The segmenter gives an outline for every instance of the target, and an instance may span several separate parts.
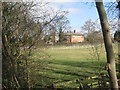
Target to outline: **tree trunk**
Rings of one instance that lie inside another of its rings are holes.
[[[0,89],[2,89],[2,52],[1,54],[2,50],[2,2],[0,0]]]
[[[118,69],[119,75],[120,73],[120,36],[117,38],[119,38],[118,41]],[[119,34],[117,35],[120,35],[120,0],[118,3],[119,14],[118,21],[118,32]],[[119,76],[118,78],[120,79],[120,75]]]
[[[112,90],[117,90],[118,89],[118,85],[116,73],[116,68],[114,54],[112,43],[112,41],[110,35],[110,30],[108,21],[105,10],[104,9],[103,1],[101,0],[101,2],[97,2],[97,0],[95,1],[98,12],[101,24],[103,35],[105,48],[106,50],[107,63],[106,68],[108,72],[110,81],[110,85]]]

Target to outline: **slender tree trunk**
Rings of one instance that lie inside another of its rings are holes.
[[[98,12],[101,24],[103,35],[105,47],[106,50],[107,62],[106,68],[108,72],[110,81],[110,85],[112,90],[117,90],[118,89],[118,85],[116,73],[116,68],[114,54],[112,43],[112,41],[110,35],[110,30],[109,26],[108,21],[105,10],[104,9],[103,1],[101,0],[101,2],[97,2],[97,0],[96,1],[96,5]]]
[[[120,38],[118,41],[118,72],[120,73]],[[119,14],[118,21],[118,36],[120,32],[120,0],[118,3]],[[118,77],[120,80],[120,74],[119,77]],[[119,37],[120,37],[120,36],[119,35]]]
[[[0,89],[2,89],[2,2],[0,0]]]

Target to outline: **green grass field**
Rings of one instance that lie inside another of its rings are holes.
[[[103,47],[98,46],[99,57],[100,59],[98,60],[95,53],[93,53],[93,48],[85,46],[75,47],[76,46],[72,46],[70,47],[55,47],[42,49],[38,49],[33,52],[33,54],[32,58],[38,63],[42,61],[44,61],[42,64],[42,66],[43,70],[38,70],[38,72],[37,73],[41,75],[42,74],[43,76],[41,81],[38,80],[40,79],[37,79],[39,84],[42,85],[51,85],[53,83],[65,82],[67,81],[84,78],[97,75],[102,72],[107,72],[104,69],[104,67],[106,63],[105,55],[105,51]],[[79,86],[79,84],[67,84],[69,85],[64,85],[61,87],[70,87],[75,88]],[[44,60],[40,60],[41,56],[43,56]],[[47,55],[47,59],[46,57],[45,55]],[[43,64],[45,63],[46,61],[46,64]],[[41,68],[40,66],[39,68]]]

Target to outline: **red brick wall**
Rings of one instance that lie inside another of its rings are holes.
[[[75,43],[80,42],[84,42],[84,36],[78,36],[80,35],[76,36],[78,35],[73,35],[71,36],[67,36],[67,41],[68,43],[72,42]]]
[[[83,42],[84,40],[84,36],[78,36],[72,35],[71,38],[71,42]]]

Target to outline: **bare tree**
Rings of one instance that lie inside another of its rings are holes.
[[[2,40],[3,44],[2,44],[3,68],[5,68],[3,71],[3,88],[24,88],[22,87],[30,88],[35,86],[34,81],[32,81],[36,78],[35,76],[33,80],[31,74],[31,73],[34,74],[34,72],[32,72],[30,58],[29,56],[31,55],[30,53],[34,46],[39,44],[39,47],[42,43],[41,44],[43,35],[44,37],[44,32],[46,28],[50,29],[51,23],[55,22],[57,23],[61,18],[57,16],[62,15],[65,13],[62,11],[55,11],[55,14],[51,16],[51,12],[42,12],[41,10],[40,17],[37,17],[32,14],[31,11],[35,11],[35,6],[38,7],[32,2],[25,3],[23,2],[3,2],[2,5],[3,5],[2,12],[3,10],[2,21],[3,30],[2,33]],[[43,8],[43,6],[38,8],[44,11],[42,8]],[[38,64],[37,64],[35,68],[38,67]],[[41,67],[43,66],[45,65],[41,65]],[[42,4],[41,4],[39,5],[44,5]],[[43,56],[42,58],[44,59]]]
[[[103,1],[102,0],[99,2],[97,2],[97,0],[95,1],[98,12],[101,24],[103,35],[106,52],[107,62],[106,68],[108,72],[110,80],[111,89],[115,89],[114,90],[118,89],[118,85],[116,73],[116,68],[114,54],[112,43],[110,35],[110,30],[109,26],[108,21],[105,10],[104,9]]]
[[[95,27],[95,22],[94,22],[90,19],[91,20],[87,20],[84,25],[85,26],[80,27],[85,31],[88,31],[85,33],[89,34],[91,31],[95,31],[96,25]]]
[[[102,37],[101,30],[99,26],[99,24],[97,20],[95,21],[89,20],[88,19],[82,27],[81,27],[83,31],[84,33],[85,31],[84,35],[85,33],[86,41],[91,44],[101,43],[102,41]]]

